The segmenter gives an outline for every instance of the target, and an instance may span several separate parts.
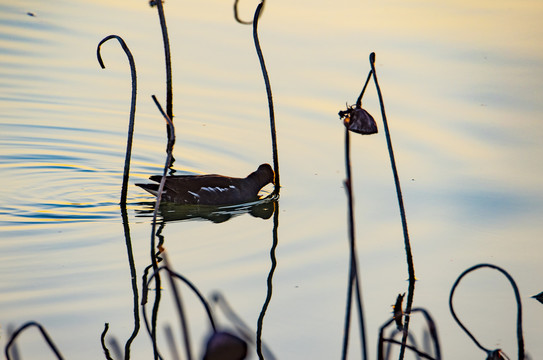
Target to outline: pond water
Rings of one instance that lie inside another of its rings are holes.
[[[349,251],[344,159],[344,128],[336,113],[355,101],[370,69],[368,54],[374,53],[402,187],[417,280],[413,306],[426,308],[435,319],[444,359],[486,358],[454,321],[447,305],[453,281],[466,269],[478,263],[492,263],[510,272],[522,296],[525,346],[532,359],[542,358],[543,305],[530,297],[542,291],[543,179],[543,47],[543,4],[539,1],[397,1],[373,2],[343,1],[269,1],[259,22],[259,35],[271,82],[275,106],[281,185],[276,217],[257,217],[240,208],[229,218],[166,221],[160,233],[171,266],[197,286],[206,299],[219,292],[254,333],[260,323],[267,359],[337,359],[341,357],[349,267]],[[4,184],[0,189],[0,339],[5,347],[10,331],[31,320],[43,325],[66,358],[95,359],[104,357],[100,339],[105,323],[109,323],[106,345],[123,349],[135,328],[134,293],[129,259],[133,259],[137,292],[141,302],[143,272],[150,263],[153,197],[134,185],[163,170],[166,142],[165,122],[150,98],[154,94],[165,104],[164,54],[157,12],[147,1],[27,0],[0,4],[0,164]],[[176,126],[175,167],[178,173],[217,173],[243,177],[272,158],[267,98],[250,26],[235,23],[231,3],[213,0],[195,2],[167,1],[165,8],[172,53],[174,122]],[[357,246],[369,359],[375,359],[379,327],[389,319],[397,294],[407,292],[408,276],[400,217],[375,86],[370,83],[362,104],[377,119],[380,133],[369,136],[351,135],[351,146]],[[455,295],[455,307],[460,318],[486,348],[503,350],[516,359],[516,307],[512,287],[500,273],[484,268],[465,277]],[[121,35],[134,55],[138,77],[138,98],[128,200],[128,222],[132,248],[128,248],[119,204],[130,101],[130,74],[126,56],[115,40],[101,46],[106,70],[97,65],[96,45],[109,34]],[[200,358],[209,325],[203,308],[191,291],[180,285],[195,355]],[[171,288],[163,279],[157,329],[158,346],[169,359],[166,325],[171,326],[174,339],[182,339]],[[19,336],[16,346],[21,359],[43,358],[50,353],[34,328]],[[130,347],[132,359],[152,359],[153,346],[137,306],[140,328]],[[360,332],[354,314],[350,333],[349,358],[360,358]],[[240,1],[240,17],[250,20],[258,2]],[[418,339],[422,340],[423,318],[414,314],[409,325]],[[233,327],[233,321],[213,305],[220,328]],[[258,358],[252,344],[249,358]]]

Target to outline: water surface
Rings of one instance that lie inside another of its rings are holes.
[[[369,68],[368,55],[374,50],[405,201],[417,277],[414,306],[427,308],[436,320],[444,358],[483,358],[482,354],[454,322],[447,307],[450,288],[462,270],[484,261],[506,268],[517,281],[523,302],[526,349],[533,359],[543,356],[540,339],[543,306],[529,297],[542,291],[541,274],[543,196],[542,127],[543,55],[541,48],[543,6],[538,2],[392,2],[367,3],[347,0],[333,3],[322,1],[268,1],[258,29],[270,76],[275,104],[282,188],[272,297],[263,322],[263,340],[277,358],[339,359],[341,352],[348,268],[348,249],[343,142],[344,130],[336,112],[355,102]],[[130,99],[130,75],[126,56],[114,40],[101,47],[106,70],[99,68],[95,53],[98,42],[108,34],[122,35],[134,55],[138,72],[138,98],[131,178],[128,193],[128,216],[139,295],[144,268],[149,264],[151,219],[143,213],[154,199],[134,185],[162,169],[165,158],[165,124],[150,98],[153,93],[165,104],[164,58],[157,14],[146,2],[56,1],[27,1],[0,5],[0,168],[5,182],[0,191],[0,270],[2,277],[0,308],[1,337],[6,343],[8,328],[34,319],[45,326],[66,358],[95,359],[103,356],[99,339],[105,323],[110,323],[109,335],[123,346],[134,329],[133,290],[119,203]],[[176,133],[175,166],[179,172],[245,176],[263,162],[272,162],[266,93],[252,39],[252,28],[235,23],[230,2],[203,1],[193,3],[167,2],[165,6],[172,51]],[[357,238],[370,359],[375,358],[378,329],[389,317],[397,294],[407,291],[407,275],[401,225],[375,88],[371,84],[362,104],[378,120],[379,135],[351,138]],[[273,221],[242,213],[218,224],[204,219],[167,222],[162,233],[171,264],[208,296],[218,290],[254,331],[267,294],[273,242]],[[486,347],[504,349],[511,359],[516,356],[514,296],[507,281],[496,272],[484,269],[465,278],[455,297],[458,314]],[[183,291],[195,350],[199,355],[208,327],[202,308],[188,291]],[[170,324],[180,340],[170,289],[165,285],[159,319],[159,345],[167,355],[164,324]],[[43,358],[45,344],[30,330],[17,341],[22,358]],[[131,347],[133,359],[151,359],[152,345],[143,325]],[[350,358],[359,358],[357,323],[352,324]],[[242,17],[251,18],[256,2],[240,2]],[[415,317],[410,325],[420,334],[422,320]],[[231,324],[219,311],[220,325]]]

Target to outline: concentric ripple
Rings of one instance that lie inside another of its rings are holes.
[[[6,224],[29,224],[65,221],[91,221],[111,219],[118,217],[118,195],[120,190],[122,154],[103,143],[97,142],[96,131],[91,129],[77,129],[11,124],[4,127],[6,131],[0,142],[0,147],[4,155],[0,160],[0,168],[4,179],[4,185],[0,191],[4,204],[0,209],[1,223]]]

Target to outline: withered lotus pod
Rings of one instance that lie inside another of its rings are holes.
[[[247,354],[247,343],[240,338],[230,333],[223,331],[217,331],[219,332],[214,332],[207,342],[206,351],[203,360],[241,360],[246,358]]]
[[[361,134],[366,135],[374,134],[378,132],[376,121],[374,119],[369,113],[360,106],[348,106],[347,110],[339,112],[339,116],[343,119],[344,123],[348,130],[357,133]]]

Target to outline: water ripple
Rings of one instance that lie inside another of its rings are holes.
[[[24,124],[3,126],[5,132],[0,139],[0,148],[5,155],[0,159],[0,166],[6,183],[0,190],[4,205],[0,209],[0,223],[7,225],[34,224],[41,223],[113,220],[118,218],[118,199],[120,188],[122,165],[122,157],[121,150],[116,142],[122,143],[121,139],[104,140],[99,131],[91,129],[71,128],[66,127],[62,128]]]

